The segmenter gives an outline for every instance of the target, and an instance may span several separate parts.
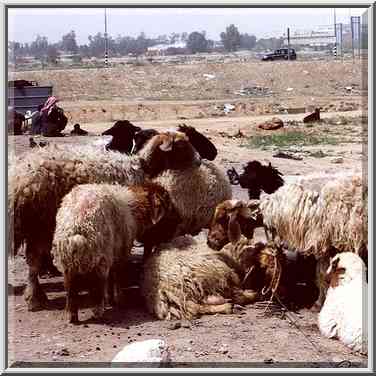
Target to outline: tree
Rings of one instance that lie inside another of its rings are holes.
[[[240,34],[236,26],[232,24],[226,28],[226,32],[223,32],[220,34],[221,40],[223,44],[226,51],[232,52],[237,50],[240,45]]]
[[[76,38],[75,31],[72,30],[72,31],[62,37],[61,46],[62,50],[63,50],[68,53],[76,54],[78,51],[78,47],[76,42]]]
[[[48,41],[47,37],[37,35],[36,40],[31,43],[30,50],[31,54],[35,57],[39,59],[41,59],[46,56],[47,52],[48,45]]]
[[[250,35],[246,33],[240,35],[240,48],[246,49],[250,50],[254,48],[256,44],[256,38],[254,35]]]
[[[187,47],[191,52],[192,53],[203,52],[207,51],[208,47],[208,42],[203,34],[199,32],[193,32],[189,34],[187,42]]]
[[[56,65],[57,64],[58,56],[58,51],[56,46],[54,45],[49,45],[47,49],[47,62],[51,63]]]

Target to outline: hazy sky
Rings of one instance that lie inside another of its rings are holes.
[[[327,8],[285,8],[257,8],[239,9],[233,8],[211,9],[196,8],[190,9],[131,9],[107,8],[108,32],[112,37],[123,35],[137,36],[142,30],[148,36],[152,37],[173,32],[189,32],[206,30],[208,38],[219,40],[219,34],[231,23],[235,24],[241,33],[253,34],[257,37],[280,36],[289,26],[291,31],[333,24],[333,9]],[[48,37],[49,42],[57,42],[65,34],[72,30],[76,32],[78,44],[88,43],[88,36],[104,31],[104,8],[73,8],[35,9],[19,8],[17,9],[9,9],[8,18],[8,39],[23,42],[32,42],[38,34]],[[366,8],[336,8],[336,22],[348,23],[350,15],[356,16],[364,13]]]

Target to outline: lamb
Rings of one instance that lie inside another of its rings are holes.
[[[240,184],[241,187],[248,189],[249,199],[259,199],[262,191],[269,194],[274,192],[284,184],[284,180],[282,177],[282,173],[279,171],[269,163],[267,166],[263,166],[259,161],[250,161],[244,168],[240,176],[234,168],[228,170],[227,174],[232,185]]]
[[[104,298],[110,272],[113,273],[113,286],[109,286],[113,292],[113,299],[115,303],[119,303],[119,282],[122,266],[131,252],[134,240],[141,238],[147,229],[159,224],[167,213],[175,217],[175,229],[179,218],[165,190],[156,184],[152,183],[144,183],[143,185],[124,187],[119,185],[99,184],[85,184],[77,186],[65,196],[58,211],[56,219],[56,229],[53,241],[52,253],[55,266],[63,273],[65,286],[67,293],[67,308],[70,323],[78,323],[78,292],[86,283],[95,304],[94,313],[96,317],[102,317],[104,310]]]
[[[152,141],[152,146],[142,151],[139,156],[126,156],[116,152],[100,150],[92,146],[83,146],[69,149],[52,145],[31,152],[22,158],[15,159],[9,167],[8,177],[8,210],[10,246],[10,251],[14,256],[22,243],[26,243],[26,257],[29,268],[28,283],[25,295],[29,310],[38,310],[46,304],[47,299],[38,281],[38,274],[43,257],[49,257],[54,230],[57,210],[62,199],[75,185],[87,183],[118,183],[123,185],[143,183],[147,177],[155,177],[164,169],[172,168],[177,171],[199,165],[201,160],[187,140],[181,141],[179,151],[174,146],[175,134],[164,133],[156,136]],[[175,157],[182,152],[187,157],[183,160]]]
[[[337,338],[354,351],[360,352],[364,354],[368,354],[367,317],[367,294],[368,286],[366,280],[365,264],[360,257],[353,253],[349,252],[344,252],[336,255],[331,261],[330,266],[327,271],[327,277],[330,281],[330,286],[328,290],[324,304],[319,314],[318,323],[320,331],[325,337],[332,338]]]
[[[114,125],[110,128],[103,132],[102,135],[111,135],[112,139],[106,146],[106,150],[119,151],[120,153],[131,154],[133,146],[133,142],[135,133],[141,130],[141,128],[134,125],[127,120],[123,120],[119,121],[116,121]]]

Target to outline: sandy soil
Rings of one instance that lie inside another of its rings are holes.
[[[165,339],[170,346],[173,360],[176,366],[189,367],[199,366],[206,367],[366,367],[367,357],[351,352],[338,341],[324,338],[320,335],[317,325],[317,312],[306,309],[296,312],[286,312],[280,307],[271,313],[259,305],[249,306],[230,315],[205,316],[197,320],[179,323],[159,321],[148,314],[144,308],[137,288],[124,288],[124,305],[116,310],[109,308],[106,312],[104,321],[100,323],[92,321],[86,295],[82,296],[81,325],[75,326],[68,324],[64,317],[65,295],[61,277],[43,278],[42,282],[50,300],[50,309],[38,312],[28,312],[22,296],[26,280],[25,259],[21,255],[9,261],[8,286],[8,347],[9,365],[56,365],[65,366],[105,366],[122,347],[131,342],[154,338]],[[233,166],[238,169],[246,162],[255,159],[265,162],[269,161],[286,176],[306,175],[315,172],[334,173],[354,171],[361,171],[364,154],[362,143],[367,137],[363,128],[360,109],[356,106],[355,111],[338,112],[335,108],[322,114],[324,121],[307,128],[302,122],[303,114],[277,114],[285,123],[285,128],[275,131],[264,131],[257,128],[257,124],[271,118],[273,114],[240,113],[230,116],[196,118],[192,112],[187,114],[187,119],[164,118],[162,113],[153,119],[145,115],[135,120],[135,124],[147,127],[169,128],[183,122],[196,127],[211,138],[218,148],[217,163],[225,169]],[[286,134],[297,131],[303,132],[307,135],[335,139],[334,144],[321,143],[313,146],[298,146],[282,149],[304,157],[300,160],[275,158],[272,154],[281,149],[271,146],[256,148],[249,145],[254,138],[271,134]],[[113,124],[111,119],[101,118],[80,123],[91,134],[87,137],[49,138],[48,142],[65,143],[92,143],[102,138],[98,134]],[[8,142],[8,153],[22,154],[29,151],[28,136],[10,136]],[[266,70],[282,75],[288,72],[283,64],[267,65],[257,64],[246,71],[251,74],[256,65],[260,69],[259,76],[266,75]],[[327,75],[334,78],[333,85],[341,86],[337,65],[329,66]],[[345,63],[346,82],[354,79],[354,69],[358,73],[356,66]],[[74,82],[69,82],[57,88],[65,101]],[[227,83],[232,74],[239,74],[239,66],[225,67]],[[81,87],[93,79],[91,70],[82,74]],[[296,63],[297,71],[307,71],[314,68],[308,63]],[[245,191],[234,186],[234,197],[246,199],[247,195]],[[299,106],[301,98],[297,95],[291,98],[291,106]],[[37,78],[39,73],[28,72],[21,77],[26,79]],[[174,67],[175,71],[182,70],[186,73],[196,67]],[[200,73],[221,73],[211,66]],[[85,108],[90,102],[75,102],[76,108]],[[71,119],[65,133],[69,134],[76,119]],[[213,87],[219,98],[225,94],[219,88]],[[153,74],[153,68],[140,67],[148,74]],[[57,74],[66,77],[74,73],[63,71]],[[300,82],[299,91],[309,90]],[[81,92],[83,99],[89,91],[82,88]],[[50,76],[44,72],[42,76],[48,82]],[[232,82],[231,87],[238,87],[240,82]],[[348,100],[337,92],[340,101]],[[159,72],[163,75],[167,74],[162,68]],[[133,71],[132,80],[138,74]],[[157,84],[144,80],[149,85]],[[298,86],[297,80],[291,86]],[[196,94],[191,93],[193,100]]]

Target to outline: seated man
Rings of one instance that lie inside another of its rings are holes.
[[[56,105],[57,99],[54,97],[49,97],[44,106],[41,110],[42,135],[48,137],[56,137],[65,136],[60,132],[66,127],[68,120],[64,113],[62,109]]]

